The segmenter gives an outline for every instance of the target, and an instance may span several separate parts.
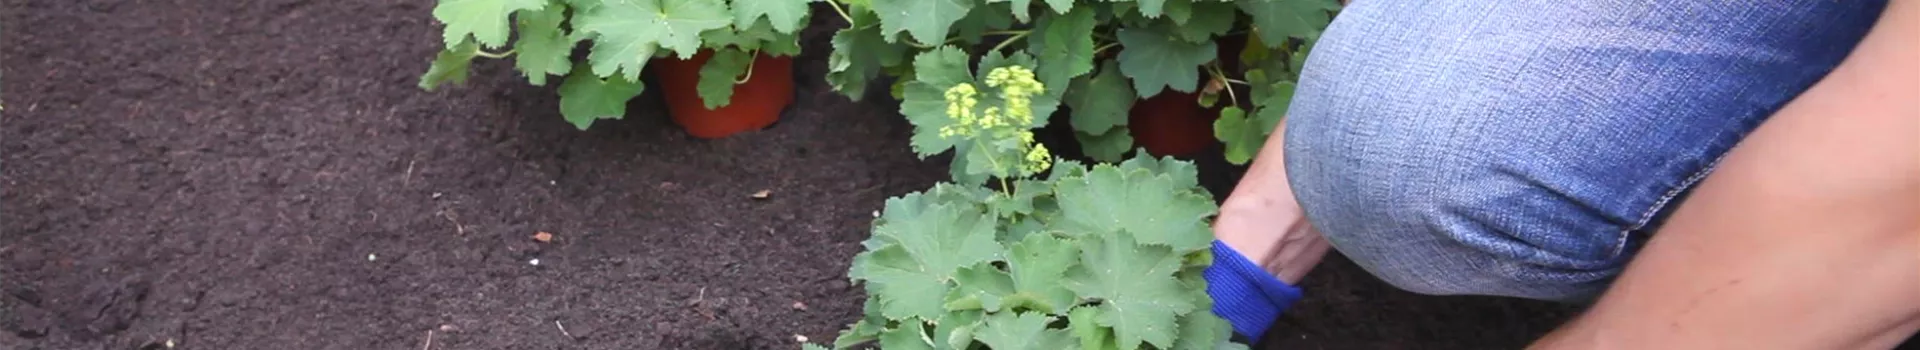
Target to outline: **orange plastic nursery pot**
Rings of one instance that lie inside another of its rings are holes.
[[[1218,113],[1211,113],[1199,103],[1197,93],[1187,93],[1170,90],[1165,90],[1155,96],[1136,102],[1129,112],[1128,128],[1136,144],[1155,156],[1191,156],[1203,151],[1217,142],[1212,125]]]
[[[695,137],[710,139],[721,138],[742,132],[762,129],[776,122],[783,110],[793,102],[792,56],[757,55],[751,66],[751,77],[747,82],[735,85],[730,104],[714,109],[708,109],[699,95],[697,88],[701,69],[712,55],[712,51],[703,49],[689,60],[671,56],[655,60],[653,73],[659,80],[672,120]]]

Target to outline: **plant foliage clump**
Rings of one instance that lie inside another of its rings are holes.
[[[1229,341],[1230,325],[1213,313],[1202,272],[1212,261],[1210,220],[1218,208],[1197,182],[1197,171],[1190,162],[1140,155],[1116,164],[1083,165],[1075,161],[1056,160],[1032,140],[1034,110],[1044,88],[1023,59],[991,56],[979,65],[985,76],[975,81],[964,64],[936,76],[948,85],[921,84],[911,88],[941,95],[941,113],[919,116],[924,131],[916,134],[915,147],[923,151],[964,150],[970,167],[965,172],[1000,181],[998,189],[979,184],[940,183],[928,190],[889,199],[849,269],[849,277],[867,288],[866,315],[834,340],[835,349],[877,344],[883,349],[1212,349],[1241,347]]]
[[[1044,119],[1063,104],[1071,109],[1071,125],[1087,154],[1106,163],[1121,160],[1134,143],[1127,131],[1130,106],[1136,101],[1168,92],[1196,94],[1200,105],[1212,106],[1227,100],[1215,125],[1215,135],[1227,146],[1229,161],[1246,164],[1284,114],[1305,55],[1340,5],[1331,0],[827,0],[851,25],[835,34],[827,79],[838,91],[855,98],[866,96],[871,78],[884,74],[900,78],[887,90],[903,102],[900,111],[918,122],[939,111],[918,108],[939,102],[941,95],[915,85],[951,86],[954,67],[965,67],[976,58],[983,60],[1020,56],[1047,88],[1033,97],[1033,111]],[[957,158],[954,167],[965,167],[967,160]]]
[[[514,66],[531,84],[544,87],[552,76],[565,77],[558,88],[562,115],[579,129],[586,129],[595,120],[624,118],[626,102],[644,91],[641,74],[651,60],[658,58],[690,59],[703,50],[711,50],[713,55],[700,70],[698,93],[709,109],[729,104],[734,83],[749,78],[754,55],[791,56],[800,53],[797,32],[809,19],[808,0],[440,0],[431,13],[443,27],[443,47],[417,85],[429,91],[447,83],[465,83],[474,57],[514,59]],[[575,57],[574,51],[583,42],[591,43],[585,57]],[[508,48],[512,36],[511,49],[498,53],[487,51]]]

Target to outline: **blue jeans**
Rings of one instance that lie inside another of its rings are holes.
[[[1493,295],[1564,301],[1589,300],[1605,289],[1667,214],[1730,148],[1775,111],[1837,66],[1877,18],[1885,1],[1834,0],[1708,1],[1358,0],[1344,10],[1313,49],[1286,120],[1286,169],[1307,217],[1339,251],[1388,283],[1416,293]]]

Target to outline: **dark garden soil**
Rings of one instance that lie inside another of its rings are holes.
[[[424,349],[492,349],[794,349],[796,335],[827,339],[857,316],[862,292],[844,280],[846,266],[883,199],[924,188],[946,177],[942,159],[918,160],[906,146],[910,128],[883,99],[859,104],[828,91],[822,82],[827,38],[838,19],[822,18],[805,38],[809,54],[798,61],[799,97],[784,120],[771,129],[719,140],[694,140],[665,119],[656,88],[630,107],[632,116],[581,132],[561,120],[552,89],[529,86],[503,62],[481,62],[469,84],[425,93],[414,86],[440,42],[427,0],[5,0],[0,36],[4,111],[0,268],[0,349],[163,349],[170,339],[178,349]],[[1306,283],[1312,296],[1282,322],[1269,342],[1286,349],[1439,348],[1513,348],[1569,315],[1566,307],[1501,299],[1423,297],[1392,290],[1338,257]],[[1207,175],[1217,192],[1231,185],[1235,172],[1215,165]],[[542,231],[555,235],[549,244],[529,238]]]

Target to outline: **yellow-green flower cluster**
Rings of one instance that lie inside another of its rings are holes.
[[[1022,132],[1025,139],[1025,145],[1031,145],[1031,147],[1025,155],[1025,161],[1022,165],[1023,174],[1035,174],[1048,169],[1051,165],[1052,156],[1044,144],[1034,144],[1031,139],[1031,132]]]
[[[953,121],[940,129],[940,136],[947,138],[976,138],[983,137],[990,140],[1018,139],[1025,160],[1011,169],[1003,169],[995,172],[1015,172],[1025,175],[1043,171],[1051,166],[1051,154],[1045,147],[1034,142],[1032,132],[1029,128],[1035,118],[1031,105],[1033,96],[1043,92],[1045,88],[1036,80],[1032,70],[1019,66],[995,68],[987,74],[985,82],[988,87],[999,89],[1002,106],[989,106],[975,113],[979,103],[978,92],[972,83],[958,84],[946,90],[944,96],[947,102],[947,113]]]
[[[1036,80],[1033,72],[1025,67],[1017,66],[1009,66],[995,69],[988,74],[986,81],[987,86],[1000,88],[1008,111],[1015,120],[1017,125],[1030,125],[1034,116],[1031,110],[1031,97],[1043,91],[1042,84]]]
[[[977,97],[977,92],[971,83],[962,83],[949,88],[944,95],[947,105],[947,114],[953,118],[953,122],[941,128],[940,133],[941,137],[957,137],[971,134],[970,129],[978,123],[973,111],[978,102]]]

